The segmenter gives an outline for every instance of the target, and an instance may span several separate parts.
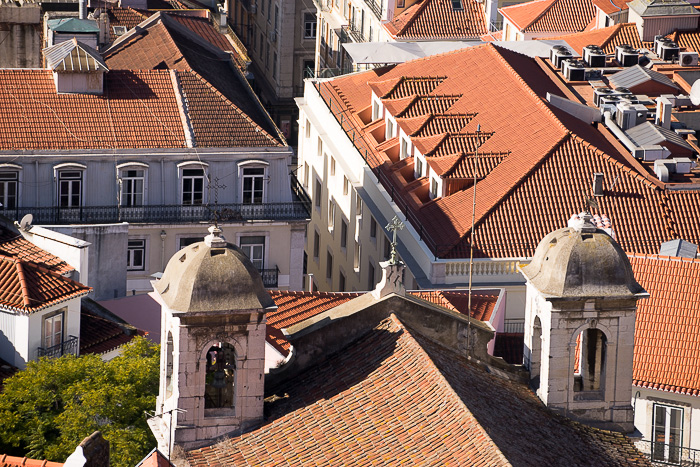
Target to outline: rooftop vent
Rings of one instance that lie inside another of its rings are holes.
[[[667,256],[691,258],[696,258],[698,249],[698,246],[685,240],[679,239],[672,240],[662,243],[660,248],[659,255]]]

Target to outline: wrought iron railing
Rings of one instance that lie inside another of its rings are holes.
[[[311,200],[309,196],[302,185],[298,180],[294,173],[290,173],[292,190],[294,194],[305,207],[309,216],[311,212]]]
[[[685,467],[696,467],[700,466],[700,450],[678,446],[674,446],[661,442],[654,442],[647,440],[640,440],[635,443],[636,447],[651,461],[652,465],[662,466],[673,465]]]
[[[37,350],[38,357],[57,358],[67,354],[78,355],[79,349],[79,338],[75,336],[68,336],[70,337],[61,343],[50,347],[39,347]]]
[[[278,282],[279,268],[277,267],[270,269],[260,269],[259,272],[262,278],[264,286],[267,288],[278,288]]]
[[[382,18],[382,6],[373,0],[365,0],[365,2],[370,9],[375,15],[380,22]]]
[[[215,207],[204,205],[150,205],[134,207],[110,206],[88,206],[72,208],[56,207],[22,207],[14,209],[0,209],[0,214],[19,220],[26,214],[32,214],[34,224],[87,224],[125,222],[136,223],[192,223],[205,222],[216,218],[221,221],[274,220],[295,220],[308,218],[308,211],[301,200],[283,203],[237,204],[219,204]]]
[[[349,23],[351,24],[341,26],[341,42],[345,43],[350,41],[346,40],[343,40],[343,33],[344,33],[353,39],[354,42],[358,43],[366,41],[361,32],[354,23]]]
[[[511,333],[515,334],[520,333],[524,333],[524,319],[505,319],[504,324],[503,333]]]

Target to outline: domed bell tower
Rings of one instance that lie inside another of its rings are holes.
[[[265,313],[276,308],[258,272],[243,252],[225,241],[218,226],[213,226],[205,240],[182,249],[171,258],[162,277],[154,286],[161,303],[161,348],[160,387],[155,417],[148,421],[162,452],[169,452],[175,444],[187,450],[210,444],[222,436],[239,434],[259,424],[263,416],[265,334],[266,326]]]
[[[591,215],[584,213],[567,227],[548,234],[539,244],[530,264],[520,269],[527,281],[524,360],[530,371],[531,384],[544,404],[566,416],[594,426],[624,432],[633,432],[632,380],[635,316],[638,300],[649,296],[634,278],[629,259],[614,239],[591,223]]]

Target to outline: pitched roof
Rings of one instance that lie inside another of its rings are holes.
[[[26,262],[20,259],[6,256],[0,256],[0,306],[13,310],[25,313],[31,313],[73,298],[84,296],[92,289],[33,263]]]
[[[121,7],[116,6],[107,9],[107,12],[110,23],[110,43],[115,41],[119,36],[116,35],[114,31],[114,27],[123,26],[128,31],[132,29],[150,16],[152,12],[139,10],[129,7]]]
[[[545,32],[549,33],[564,32],[577,32],[584,31],[595,15],[595,11],[592,0],[536,0],[500,8],[499,12],[515,26],[519,31],[531,33]]]
[[[62,259],[42,249],[26,239],[18,232],[14,229],[0,226],[0,255],[11,257],[15,257],[20,260],[27,263],[33,263],[58,274],[65,275],[75,269]]]
[[[463,9],[453,9],[451,1],[439,0],[421,0],[408,8],[391,21],[383,24],[387,31],[395,38],[401,40],[421,40],[430,39],[434,40],[447,39],[475,39],[487,33],[483,8],[480,3],[475,0],[461,0]]]
[[[630,89],[634,92],[633,88],[642,84],[652,81],[668,88],[667,92],[672,93],[679,90],[679,87],[666,75],[657,71],[645,68],[639,65],[629,67],[610,76],[609,81],[613,88],[624,87]]]
[[[62,463],[52,462],[45,460],[40,460],[25,458],[8,456],[6,455],[0,455],[0,467],[61,467],[65,464]]]
[[[450,350],[437,346],[403,324],[393,314],[360,339],[286,383],[267,392],[277,396],[268,400],[269,415],[261,428],[205,448],[188,451],[187,459],[193,467],[221,465],[403,465],[650,465],[624,435],[586,427],[550,412],[525,386],[494,377]]]
[[[690,395],[700,396],[700,318],[698,311],[700,307],[700,260],[656,255],[645,255],[631,254],[629,257],[637,280],[650,294],[649,299],[639,301],[635,326],[635,344],[633,374],[633,384],[637,386]]]
[[[383,185],[394,194],[394,200],[414,227],[422,226],[423,240],[436,256],[443,258],[469,257],[469,233],[471,229],[472,190],[462,189],[434,199],[429,199],[425,176],[416,182],[406,167],[414,164],[412,156],[399,162],[396,152],[397,138],[385,141],[374,139],[385,122],[380,120],[370,123],[360,118],[360,113],[371,105],[371,89],[375,91],[390,112],[411,113],[412,121],[396,120],[401,128],[408,121],[407,134],[414,134],[422,119],[436,115],[473,115],[463,129],[455,133],[438,128],[439,134],[412,137],[413,144],[428,160],[428,165],[445,173],[452,159],[442,167],[435,157],[474,153],[477,145],[479,154],[508,154],[500,160],[485,165],[491,169],[476,184],[476,256],[501,257],[528,257],[545,234],[566,223],[572,213],[579,212],[590,190],[593,171],[605,173],[606,194],[599,199],[599,211],[608,214],[612,220],[620,242],[626,251],[657,252],[661,242],[681,236],[694,243],[700,242],[700,229],[692,211],[700,201],[700,193],[686,190],[666,190],[663,185],[627,153],[623,154],[598,130],[549,105],[544,99],[547,93],[562,96],[561,92],[534,60],[491,43],[393,66],[318,82],[317,88],[328,105],[332,105],[345,131],[356,135],[355,144]],[[393,99],[392,91],[400,81],[440,77],[428,88],[412,88],[415,94]],[[446,107],[411,110],[416,103],[450,97],[451,104]],[[644,222],[637,216],[641,212],[646,213]],[[481,134],[474,132],[480,124]]]
[[[138,335],[144,335],[145,333],[130,325],[97,303],[89,299],[82,299],[81,304],[80,327],[80,355],[91,353],[102,354],[114,350],[129,342]]]
[[[111,69],[172,69],[187,73],[178,73],[189,85],[182,85],[198,145],[206,146],[215,143],[229,143],[234,146],[284,146],[283,138],[255,95],[229,53],[231,46],[226,39],[196,18],[159,12],[140,24],[139,30],[134,29],[122,36],[104,53],[105,61]],[[224,126],[221,112],[230,117]],[[196,76],[201,83],[196,83],[187,76]],[[226,52],[218,47],[227,45]]]
[[[47,67],[53,71],[74,72],[108,71],[106,66],[99,53],[92,48],[80,42],[74,37],[71,39],[43,49],[43,53],[46,59]]]
[[[267,342],[282,354],[287,355],[290,348],[290,343],[283,335],[282,330],[338,306],[362,295],[362,292],[300,292],[275,290],[269,292],[278,308],[266,314],[267,326]],[[467,314],[468,306],[468,293],[464,291],[456,291],[423,290],[419,291],[409,291],[412,295],[432,303],[463,314]],[[472,295],[472,317],[487,322],[491,317],[499,296],[498,291],[490,290],[475,290]]]
[[[608,15],[623,11],[628,9],[628,0],[592,0],[594,5],[599,8],[606,14]]]

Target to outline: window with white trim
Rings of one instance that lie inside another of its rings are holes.
[[[240,239],[240,248],[246,255],[257,269],[260,270],[264,269],[265,257],[265,236],[242,236]]]
[[[18,191],[19,171],[3,170],[0,173],[0,206],[4,209],[15,209],[18,205]]]
[[[56,313],[44,317],[42,336],[42,340],[43,348],[46,349],[59,345],[63,342],[64,316],[65,308]]]
[[[435,178],[431,178],[431,187],[430,191],[432,198],[434,198],[438,197],[438,183],[436,179]]]
[[[128,239],[127,260],[127,271],[141,271],[145,270],[146,243],[145,239]]]
[[[145,180],[146,172],[145,168],[133,166],[123,168],[120,170],[121,186],[121,197],[120,195],[121,206],[140,206],[144,205]]]
[[[394,134],[394,124],[392,120],[388,118],[387,117],[386,124],[386,132],[385,137],[387,140],[392,138]]]
[[[423,175],[423,162],[421,158],[420,157],[416,157],[414,158],[415,162],[415,170],[416,168],[415,174],[416,178],[421,178]]]
[[[329,201],[328,210],[328,229],[332,232],[334,228],[335,224],[336,205],[335,200],[331,198]]]
[[[680,463],[681,457],[683,426],[683,408],[660,404],[655,403],[653,415],[652,452],[652,460],[667,463],[676,464]]]
[[[380,105],[378,101],[374,100],[373,99],[372,106],[372,121],[376,121],[380,116]]]
[[[60,207],[77,207],[81,206],[82,202],[83,175],[84,171],[79,169],[63,169],[57,171],[58,187],[58,201]]]
[[[182,168],[181,184],[182,194],[181,200],[183,205],[200,205],[204,204],[204,192],[205,170],[201,167],[188,167]]]
[[[242,171],[242,202],[245,204],[262,204],[264,201],[264,191],[265,167],[245,167]]]
[[[405,159],[408,155],[408,140],[404,138],[401,138],[400,157],[400,159]]]
[[[304,13],[304,39],[316,39],[317,24],[316,15],[309,13]]]

